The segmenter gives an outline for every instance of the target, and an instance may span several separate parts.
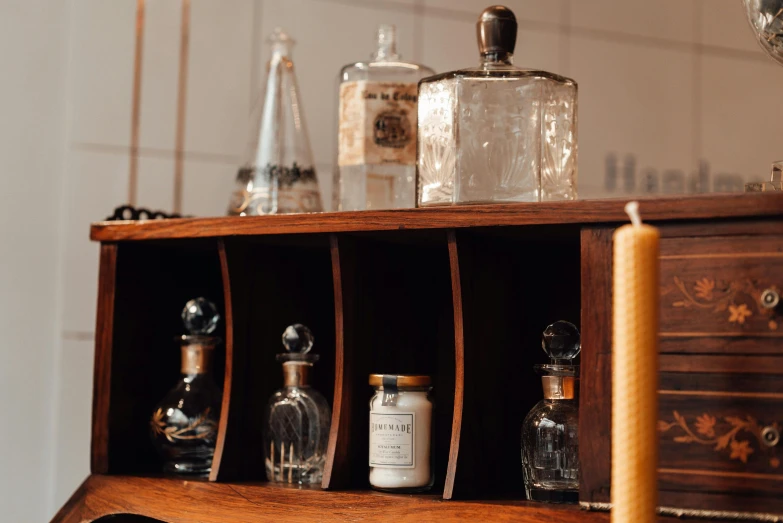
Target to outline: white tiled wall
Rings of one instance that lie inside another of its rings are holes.
[[[783,128],[775,124],[783,114],[783,102],[778,89],[783,70],[761,54],[746,26],[738,0],[508,0],[521,24],[515,63],[570,75],[579,82],[580,193],[586,197],[624,195],[604,188],[606,155],[635,158],[637,170],[693,172],[704,159],[713,174],[732,173],[755,179],[765,177],[770,161],[783,158]],[[293,54],[305,113],[325,199],[329,201],[334,135],[336,74],[343,64],[367,58],[373,50],[374,26],[380,22],[397,24],[402,55],[441,71],[476,65],[475,20],[486,0],[191,0],[184,144],[183,213],[198,215],[223,215],[245,139],[251,103],[262,80],[269,50],[264,40],[275,26],[283,26],[298,41]],[[64,344],[60,370],[61,410],[57,465],[57,504],[61,504],[87,472],[87,432],[91,391],[86,385],[92,363],[88,340],[93,336],[98,250],[87,238],[89,222],[103,218],[127,199],[134,50],[137,0],[75,0],[71,4],[69,119],[63,294],[61,302]],[[174,157],[183,0],[146,0],[143,31],[138,205],[171,212],[174,198]]]

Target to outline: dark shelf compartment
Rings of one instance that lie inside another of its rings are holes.
[[[373,391],[368,382],[369,374],[424,374],[432,377],[434,398],[432,451],[435,483],[432,493],[443,494],[447,473],[452,430],[455,384],[454,321],[447,239],[446,231],[335,235],[332,240],[333,260],[336,265],[341,298],[341,315],[338,319],[338,341],[343,347],[342,403],[338,429],[335,434],[335,461],[329,488],[368,488],[368,449],[369,403]]]
[[[176,338],[184,333],[180,313],[187,299],[203,296],[214,302],[220,311],[224,310],[220,260],[217,240],[180,240],[173,242],[147,242],[112,246],[116,286],[113,290],[113,303],[110,358],[100,360],[98,371],[102,371],[100,379],[109,379],[108,403],[96,401],[95,424],[101,424],[105,437],[93,437],[93,470],[115,474],[158,472],[162,463],[151,442],[149,434],[149,420],[154,407],[177,382],[180,376],[180,349]],[[220,344],[213,356],[213,375],[219,386],[224,379],[225,348]],[[215,335],[225,339],[225,321],[221,321]],[[98,333],[103,329],[99,312]],[[96,376],[96,387],[101,380]]]
[[[563,226],[542,226],[525,228],[456,230],[451,241],[452,273],[459,278],[461,315],[464,352],[464,389],[459,448],[454,487],[454,497],[525,499],[520,455],[522,423],[526,415],[542,397],[541,380],[532,368],[535,364],[549,362],[541,347],[541,334],[546,326],[561,319],[580,325],[580,240],[578,228]]]
[[[213,464],[212,481],[265,481],[263,437],[264,410],[271,395],[283,385],[282,367],[274,356],[285,351],[280,337],[287,326],[296,323],[307,325],[314,334],[315,342],[312,351],[321,357],[314,367],[312,384],[332,405],[334,385],[335,353],[335,324],[332,272],[328,235],[309,235],[292,238],[267,237],[255,238],[230,238],[225,240],[225,258],[231,298],[232,332],[230,353],[231,371],[227,378],[228,388],[224,404],[227,414],[223,427],[224,433],[219,462]]]

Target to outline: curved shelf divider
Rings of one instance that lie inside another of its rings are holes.
[[[335,319],[335,375],[331,425],[322,488],[327,489],[342,488],[347,486],[349,481],[348,467],[349,461],[351,402],[350,368],[351,358],[346,358],[346,336],[350,337],[353,331],[353,316],[344,312],[351,309],[350,303],[346,304],[346,300],[351,301],[354,293],[353,289],[344,289],[344,285],[350,284],[351,278],[343,279],[343,274],[350,274],[353,270],[348,265],[353,263],[354,257],[348,254],[349,246],[347,241],[341,242],[337,235],[330,233],[330,248],[334,293]],[[354,346],[350,338],[347,343],[348,347]]]
[[[452,291],[454,322],[455,370],[454,404],[448,464],[444,487],[443,498],[448,500],[453,497],[459,452],[463,410],[464,392],[464,340],[462,294],[458,250],[455,231],[451,229],[447,234]]]
[[[230,276],[224,240],[219,238],[217,244],[223,288],[225,336],[224,344],[225,348],[225,366],[221,412],[218,427],[218,435],[209,480],[216,481],[223,479],[220,474],[220,467],[226,446],[226,437],[231,409],[231,395],[233,388],[234,337],[233,328],[234,323]]]

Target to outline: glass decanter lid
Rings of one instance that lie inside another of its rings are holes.
[[[202,297],[198,297],[190,300],[186,303],[182,311],[181,316],[187,334],[181,336],[181,340],[188,343],[201,342],[199,343],[211,342],[214,346],[219,340],[219,338],[211,335],[215,330],[220,319],[220,315],[214,303]]]
[[[560,320],[550,325],[542,333],[542,347],[544,351],[550,358],[550,364],[535,365],[535,370],[543,374],[553,376],[574,376],[578,374],[579,367],[571,363],[577,357],[581,349],[579,329],[570,322]]]
[[[311,354],[310,351],[314,343],[314,336],[307,326],[300,324],[294,324],[287,327],[283,333],[282,338],[282,342],[287,352],[277,355],[277,360],[282,362],[293,361],[316,362],[320,357],[316,354]]]

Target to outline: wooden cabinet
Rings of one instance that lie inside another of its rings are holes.
[[[594,508],[605,508],[610,489],[611,343],[611,233],[625,218],[621,201],[580,201],[270,217],[191,219],[94,224],[91,238],[101,242],[93,415],[92,474],[54,521],[83,522],[114,514],[134,514],[172,523],[248,521],[262,516],[278,520],[419,521],[423,520],[608,521],[608,514],[525,502],[519,458],[521,420],[543,394],[532,365],[545,361],[539,334],[548,323],[562,318],[582,325],[583,341],[580,394],[581,502]],[[763,194],[643,200],[642,217],[662,228],[661,377],[661,504],[669,507],[783,514],[778,447],[762,440],[783,423],[783,397],[777,308],[764,307],[759,300],[766,290],[783,289],[782,194]],[[181,330],[178,312],[187,298],[207,295],[225,312],[220,334],[226,341],[215,357],[224,392],[215,459],[209,482],[162,478],[147,432],[150,411],[178,376],[178,350],[172,340]],[[333,413],[323,490],[293,489],[265,483],[261,443],[262,408],[282,379],[275,359],[282,330],[295,321],[312,328],[321,360],[315,372],[315,386],[331,401]],[[423,373],[433,375],[436,403],[433,446],[436,486],[432,493],[415,497],[370,492],[367,475],[368,374],[373,372]]]
[[[783,448],[780,444],[780,432],[783,427],[783,331],[778,326],[782,319],[777,297],[783,286],[783,235],[778,234],[783,221],[751,221],[743,222],[679,225],[661,224],[660,295],[659,473],[660,505],[682,509],[767,512],[783,514]],[[589,450],[603,457],[610,451],[610,401],[594,386],[594,379],[611,379],[610,358],[586,344],[583,356],[596,364],[599,372],[592,378],[583,370],[583,402],[602,405],[598,419],[591,419],[587,429],[605,434]],[[588,503],[608,502],[609,468],[583,466],[584,478],[582,497]],[[592,251],[608,257],[611,229],[607,229],[587,231],[583,236]],[[601,281],[585,284],[603,295],[610,292],[612,282],[606,274]],[[596,325],[584,324],[583,332],[592,339]],[[601,316],[602,329],[610,329],[609,318]],[[582,460],[599,459],[587,455],[588,449],[582,448]],[[583,323],[590,313],[583,309]]]

